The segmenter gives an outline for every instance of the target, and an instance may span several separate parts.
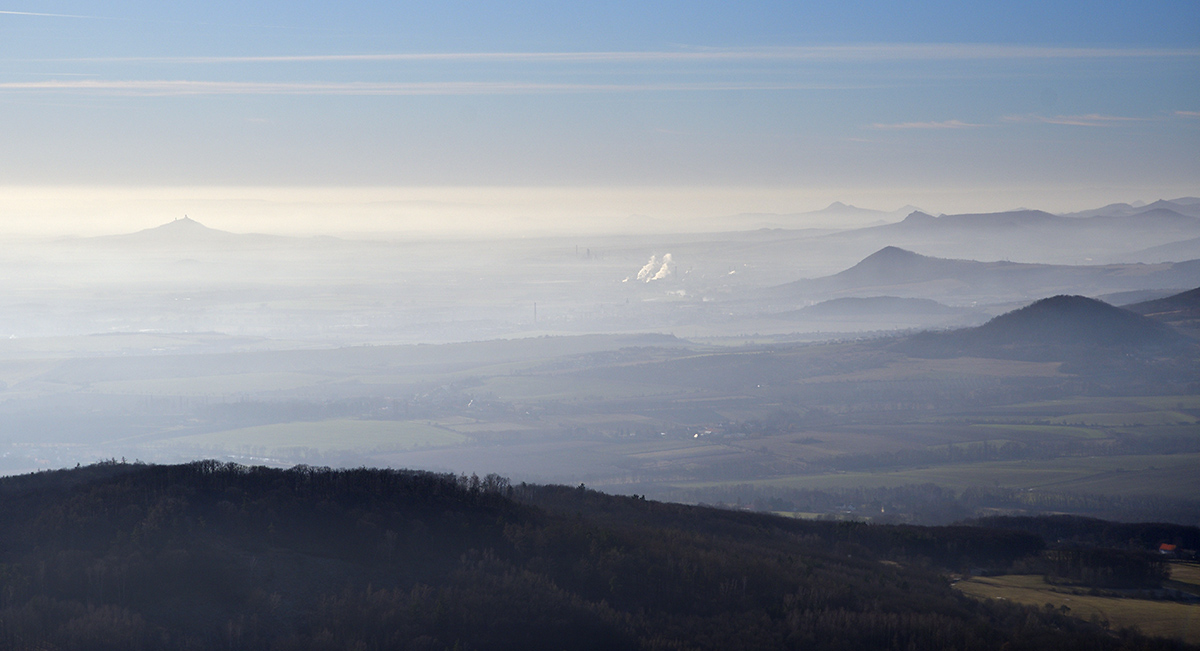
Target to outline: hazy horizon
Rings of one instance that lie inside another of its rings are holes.
[[[0,8],[0,106],[6,155],[0,162],[0,232],[110,234],[146,228],[186,214],[217,229],[279,233],[468,232],[487,234],[648,231],[687,231],[690,223],[738,213],[796,213],[818,210],[835,201],[887,212],[910,203],[935,213],[992,212],[1022,206],[1062,212],[1119,202],[1200,195],[1200,29],[1195,3],[1095,6],[1082,2],[988,6],[929,3],[903,9],[878,1],[819,8],[772,2],[733,6],[671,2],[607,3],[604,7],[539,3],[460,7],[429,3],[298,10],[275,2],[195,8],[131,1],[101,4],[59,1]]]
[[[991,213],[1027,209],[1061,214],[1094,209],[1119,202],[1136,205],[1190,197],[1186,187],[1160,190],[1166,194],[1131,196],[1123,188],[1080,191],[1065,197],[1062,190],[1029,192],[952,190],[913,192],[846,190],[861,199],[848,200],[826,190],[766,188],[609,188],[445,187],[433,188],[227,187],[38,187],[0,188],[0,209],[5,217],[0,235],[41,237],[117,235],[152,228],[186,216],[209,227],[230,232],[304,236],[323,235],[361,238],[414,235],[428,237],[501,237],[728,232],[757,229],[733,218],[754,214],[792,216],[787,229],[853,229],[902,219],[913,209],[934,215]],[[862,212],[838,211],[837,204]]]

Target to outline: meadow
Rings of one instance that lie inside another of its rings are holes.
[[[1135,628],[1146,634],[1183,640],[1193,644],[1200,644],[1200,604],[1188,604],[1171,601],[1089,595],[1086,590],[1050,585],[1037,575],[1006,575],[990,577],[972,577],[958,582],[953,585],[965,594],[982,599],[1005,600],[1020,604],[1043,607],[1048,606],[1075,617],[1089,621],[1107,622],[1111,628]]]

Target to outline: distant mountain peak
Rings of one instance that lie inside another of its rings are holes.
[[[920,259],[928,257],[896,246],[889,245],[863,259],[860,263],[869,260],[880,261],[902,259],[908,260],[915,259]]]
[[[133,244],[142,243],[158,246],[208,246],[216,244],[227,245],[233,242],[258,237],[235,234],[209,227],[185,215],[157,226],[126,234],[101,237],[98,241],[121,242]]]
[[[182,218],[178,218],[155,227],[144,229],[139,232],[149,234],[161,234],[182,235],[204,233],[214,233],[221,232],[206,226],[195,220],[185,215]]]
[[[934,258],[894,246],[887,246],[868,256],[855,265],[837,274],[833,277],[871,284],[890,284],[900,278],[910,281],[929,278],[943,272],[946,265],[965,264],[980,264],[970,262],[956,261]]]
[[[1155,209],[1164,209],[1171,210],[1179,207],[1179,204],[1166,200],[1160,199],[1140,207],[1143,208],[1142,212],[1144,212]]]
[[[919,210],[914,210],[913,212],[909,213],[901,223],[912,225],[921,225],[934,223],[938,218]]]
[[[171,227],[182,228],[201,228],[208,229],[208,227],[186,215],[161,225],[157,228]]]

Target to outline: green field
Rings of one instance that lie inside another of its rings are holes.
[[[1165,395],[1163,396],[1123,396],[1118,398],[1104,397],[1078,397],[1055,400],[1013,404],[1000,409],[1009,412],[1034,411],[1058,411],[1062,413],[1089,413],[1094,412],[1109,413],[1115,411],[1114,406],[1123,405],[1126,411],[1200,410],[1200,395]]]
[[[573,377],[567,378],[547,374],[535,375],[494,376],[485,380],[479,391],[492,393],[502,400],[560,400],[565,401],[631,398],[649,396],[670,395],[680,393],[680,388],[672,386],[660,386],[648,383],[624,383],[608,380]]]
[[[1193,563],[1176,562],[1171,564],[1171,580],[1176,582],[1188,584],[1193,586],[1200,587],[1200,565]]]
[[[976,428],[992,430],[999,432],[1007,431],[1027,435],[1032,434],[1041,436],[1048,435],[1087,439],[1096,438],[1108,438],[1107,434],[1097,429],[1060,425],[999,424],[989,423],[987,424],[971,424],[971,428]]]
[[[390,421],[338,419],[312,422],[297,422],[259,426],[174,438],[167,441],[170,445],[187,445],[205,448],[216,448],[235,451],[253,448],[271,449],[310,448],[324,452],[334,450],[404,450],[457,445],[467,440],[466,436],[420,421]]]
[[[676,484],[681,487],[709,487],[732,483],[805,489],[830,490],[877,487],[893,487],[930,483],[962,490],[973,486],[1047,490],[1114,495],[1200,495],[1200,454],[1174,455],[1141,455],[1090,457],[1070,457],[1042,460],[992,462],[969,464],[952,464],[887,472],[854,472],[795,475],[739,482],[693,482]]]
[[[328,377],[317,375],[287,372],[264,372],[188,377],[106,381],[89,384],[89,392],[114,395],[179,396],[227,396],[231,394],[291,390],[315,385],[330,381]]]
[[[1086,425],[1111,427],[1186,424],[1194,424],[1199,421],[1196,417],[1177,411],[1162,410],[1158,411],[1132,412],[1119,412],[1115,413],[1107,412],[1070,414],[1050,419],[1052,423],[1062,424]]]
[[[1200,643],[1200,605],[1165,601],[1093,596],[1085,594],[1072,594],[1069,588],[1056,587],[1045,583],[1041,576],[1027,575],[1009,575],[994,577],[974,577],[957,583],[954,587],[976,598],[1000,599],[1026,605],[1039,606],[1050,604],[1056,608],[1067,607],[1069,615],[1086,620],[1095,618],[1108,621],[1112,628],[1136,627],[1147,634],[1184,640],[1190,643]]]

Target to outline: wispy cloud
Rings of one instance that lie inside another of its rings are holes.
[[[821,85],[781,83],[688,83],[604,84],[495,82],[259,82],[172,80],[47,80],[32,82],[0,82],[0,92],[28,91],[93,93],[102,94],[148,96],[187,95],[487,95],[514,94],[595,93],[748,91],[826,90],[857,89],[866,87],[859,85]]]
[[[1174,114],[1179,117],[1192,118],[1200,118],[1200,111],[1175,111]]]
[[[30,12],[18,11],[0,10],[0,15],[12,15],[21,16],[44,17],[77,18],[75,19],[84,18],[97,18],[93,16],[66,14],[50,13]]]
[[[686,48],[664,51],[518,52],[449,52],[251,56],[145,57],[116,57],[56,60],[107,62],[148,62],[181,64],[262,63],[467,61],[516,62],[639,63],[658,61],[669,62],[694,61],[867,61],[912,60],[1150,58],[1169,57],[1200,57],[1200,49],[1112,48],[1075,48],[974,44],[863,44],[858,45],[751,48]]]
[[[967,123],[953,119],[944,121],[914,122],[895,123],[889,124],[875,123],[869,126],[874,129],[894,130],[917,129],[931,130],[932,129],[962,129],[983,127],[988,125]]]
[[[1001,122],[1012,123],[1033,123],[1089,127],[1110,127],[1128,123],[1146,121],[1146,118],[1116,116],[1097,114],[1046,116],[1031,114],[1024,115],[1012,115],[1001,118]]]

